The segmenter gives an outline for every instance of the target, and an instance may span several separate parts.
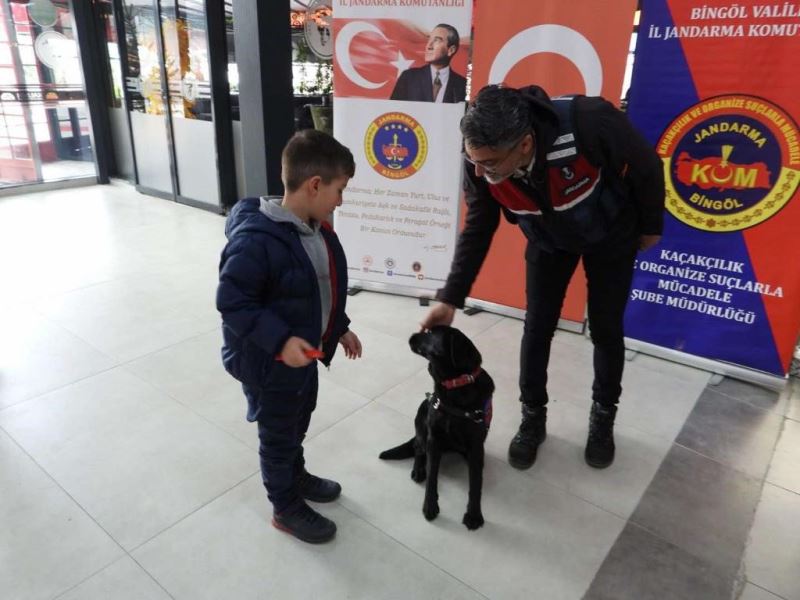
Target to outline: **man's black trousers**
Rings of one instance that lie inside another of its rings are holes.
[[[624,310],[630,290],[637,244],[631,241],[611,248],[582,255],[560,251],[546,252],[529,243],[526,252],[526,290],[527,308],[521,350],[520,379],[521,401],[531,407],[543,406],[548,402],[547,373],[551,345],[568,285],[580,259],[582,258],[588,284],[588,311],[591,336],[594,346],[594,380],[592,388],[592,400],[605,405],[617,404],[621,393],[621,382],[625,357],[623,326]]]

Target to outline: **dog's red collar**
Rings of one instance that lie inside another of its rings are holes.
[[[465,386],[473,383],[482,371],[482,367],[479,367],[471,373],[462,375],[453,379],[442,381],[441,384],[448,390]]]

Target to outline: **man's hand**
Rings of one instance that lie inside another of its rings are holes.
[[[362,354],[362,346],[360,340],[354,332],[349,330],[339,338],[339,342],[343,347],[347,358],[352,359],[360,358]]]
[[[454,319],[456,308],[452,305],[445,303],[439,303],[430,310],[420,324],[420,327],[422,331],[428,330],[437,325],[451,325]]]
[[[645,251],[656,245],[660,240],[662,236],[660,235],[642,235],[639,239],[639,251]]]
[[[314,360],[305,355],[305,350],[314,350],[314,347],[305,340],[299,337],[293,336],[288,338],[283,347],[280,354],[281,359],[287,366],[295,368],[304,367],[308,365]]]

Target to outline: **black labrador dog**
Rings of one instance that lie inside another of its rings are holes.
[[[426,520],[434,520],[439,513],[437,481],[442,454],[447,451],[455,451],[466,457],[469,468],[469,501],[462,522],[470,531],[481,527],[484,523],[481,507],[482,473],[484,462],[484,444],[491,419],[491,402],[495,387],[492,378],[481,367],[482,357],[472,342],[458,329],[446,326],[436,326],[426,332],[413,334],[409,341],[412,351],[426,358],[429,362],[428,370],[434,381],[434,392],[428,394],[419,407],[415,420],[415,437],[399,446],[380,453],[380,459],[396,459],[415,458],[410,478],[419,483],[427,479],[423,511]]]

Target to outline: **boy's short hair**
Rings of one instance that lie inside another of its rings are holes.
[[[283,179],[287,192],[294,192],[307,180],[315,176],[319,176],[324,184],[328,184],[335,178],[345,176],[352,178],[355,172],[355,164],[353,156],[349,149],[339,142],[333,137],[323,132],[312,129],[307,129],[298,132],[289,140],[282,153],[282,171]]]

